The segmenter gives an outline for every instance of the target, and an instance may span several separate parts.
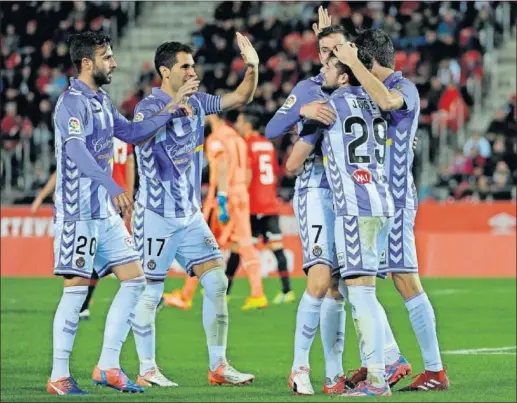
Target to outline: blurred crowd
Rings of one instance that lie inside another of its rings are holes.
[[[88,30],[96,31],[103,30],[110,32],[113,37],[121,36],[128,20],[125,4],[119,1],[106,2],[96,1],[55,2],[51,1],[34,1],[6,3],[2,4],[3,20],[0,39],[1,61],[0,102],[2,106],[0,139],[2,150],[2,188],[5,184],[5,171],[10,168],[12,172],[12,186],[24,189],[24,170],[32,169],[36,180],[31,186],[38,189],[47,179],[53,168],[54,162],[39,158],[45,150],[53,150],[54,138],[52,116],[53,109],[58,97],[69,85],[69,77],[76,75],[68,54],[67,38],[72,34]],[[22,158],[7,159],[11,153],[28,154],[31,167],[19,163]],[[137,11],[141,7],[137,4]]]
[[[258,51],[261,61],[259,86],[254,101],[246,108],[259,118],[258,130],[262,130],[299,80],[318,74],[320,68],[316,38],[311,28],[320,4],[328,8],[334,23],[341,23],[353,39],[361,29],[373,27],[384,29],[392,36],[396,49],[396,68],[416,84],[420,93],[422,110],[420,128],[430,134],[433,121],[440,120],[449,131],[457,131],[459,123],[468,121],[477,91],[487,91],[482,57],[487,47],[487,38],[491,36],[496,47],[503,42],[498,2],[424,2],[414,1],[392,2],[222,2],[216,5],[213,22],[206,22],[199,18],[192,32],[191,41],[194,47],[198,74],[202,79],[202,92],[223,93],[237,86],[246,70],[234,39],[236,30],[247,34]],[[38,166],[37,153],[43,144],[52,145],[51,114],[54,102],[68,84],[67,76],[73,75],[64,40],[69,33],[86,29],[113,29],[113,18],[117,21],[116,30],[121,34],[127,18],[119,2],[39,2],[15,4],[6,14],[6,21],[16,21],[13,14],[24,15],[20,22],[2,26],[2,106],[1,138],[3,150],[13,150],[22,137],[31,139],[31,160]],[[462,152],[455,155],[453,165],[441,167],[438,187],[450,189],[449,196],[458,198],[475,193],[482,197],[501,197],[499,189],[505,169],[513,186],[515,167],[507,158],[515,149],[515,138],[507,134],[510,123],[515,124],[515,101],[513,97],[506,111],[499,112],[487,133],[472,135]],[[152,61],[146,61],[137,84],[120,104],[121,111],[130,119],[137,102],[160,83]],[[277,142],[282,167],[295,141],[295,136],[287,136]],[[295,178],[283,174],[280,186],[291,187]],[[430,158],[436,164],[437,143],[431,143]],[[51,167],[40,166],[41,178],[46,178]],[[22,167],[13,167],[17,178],[21,173]],[[51,26],[42,23],[50,18],[56,22]],[[515,3],[511,10],[515,16]]]
[[[436,190],[443,192],[447,198],[454,200],[473,199],[478,200],[508,200],[516,198],[515,189],[517,174],[517,165],[516,161],[517,147],[516,135],[517,129],[516,94],[514,93],[508,101],[505,109],[498,110],[488,128],[486,133],[474,132],[466,142],[462,149],[458,149],[455,154],[451,165],[440,166],[440,174]]]

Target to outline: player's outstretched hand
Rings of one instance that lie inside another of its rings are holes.
[[[308,119],[314,120],[322,123],[328,126],[333,124],[336,119],[336,115],[334,109],[328,106],[328,100],[318,100],[309,103],[302,106],[300,110],[300,115]]]
[[[236,35],[237,39],[237,43],[242,56],[247,66],[255,68],[258,67],[259,59],[258,55],[256,51],[251,43],[248,38],[237,32]]]
[[[116,196],[115,196],[113,200],[116,208],[120,209],[121,212],[123,216],[131,215],[133,207],[133,201],[128,192],[124,192],[120,194]]]
[[[355,44],[351,42],[344,43],[346,44],[336,46],[336,47],[333,51],[334,55],[338,58],[340,62],[344,64],[349,65],[356,61],[358,58],[358,49]]]
[[[331,21],[331,17],[328,12],[328,9],[324,9],[321,5],[318,10],[318,24],[314,23],[312,27],[314,32],[316,36],[325,28],[329,27],[332,23]]]

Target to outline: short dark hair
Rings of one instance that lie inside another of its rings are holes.
[[[160,77],[163,77],[159,69],[161,66],[165,66],[170,69],[177,61],[176,57],[177,53],[182,52],[189,54],[193,54],[193,49],[189,45],[183,44],[179,42],[165,42],[156,49],[155,54],[154,60],[155,68]]]
[[[69,52],[71,60],[79,74],[81,71],[82,58],[87,58],[93,61],[95,56],[95,51],[99,48],[106,48],[111,45],[111,37],[106,33],[101,31],[97,32],[86,31],[86,32],[71,35],[69,39]]]
[[[331,58],[335,58],[337,61],[336,65],[340,74],[347,74],[349,78],[349,84],[352,86],[359,86],[361,85],[359,81],[355,76],[353,72],[349,66],[342,63],[332,54]],[[371,70],[373,66],[373,57],[369,54],[367,50],[363,48],[358,48],[358,58],[365,67],[369,70]],[[342,46],[350,46],[346,44]]]
[[[395,52],[392,40],[390,36],[387,33],[380,29],[369,29],[360,33],[360,34],[354,41],[359,48],[364,48],[373,58],[378,63],[383,67],[393,69],[395,65]]]
[[[247,112],[240,112],[240,115],[242,115],[245,121],[251,124],[252,127],[255,128],[258,126],[259,119],[254,115],[251,114]]]
[[[322,29],[318,34],[318,41],[324,38],[333,34],[341,34],[346,38],[344,39],[348,40],[347,34],[345,28],[340,25],[332,25]]]

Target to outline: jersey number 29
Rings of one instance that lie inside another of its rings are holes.
[[[356,116],[351,116],[344,121],[343,126],[345,134],[349,135],[360,136],[348,144],[348,159],[350,164],[358,164],[360,163],[369,164],[371,160],[370,155],[358,155],[358,151],[357,148],[366,143],[367,143],[371,134],[366,121],[362,117]],[[385,120],[380,117],[376,117],[373,121],[373,134],[376,145],[375,146],[375,158],[378,164],[384,164],[386,154],[387,124]],[[355,124],[357,129],[352,128]]]

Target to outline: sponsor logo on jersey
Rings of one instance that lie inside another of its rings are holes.
[[[358,184],[362,185],[366,184],[371,183],[372,179],[372,175],[370,171],[366,169],[356,169],[352,174],[352,179]]]
[[[68,123],[68,134],[71,135],[80,135],[81,133],[81,129],[79,119],[74,117],[70,117]]]

